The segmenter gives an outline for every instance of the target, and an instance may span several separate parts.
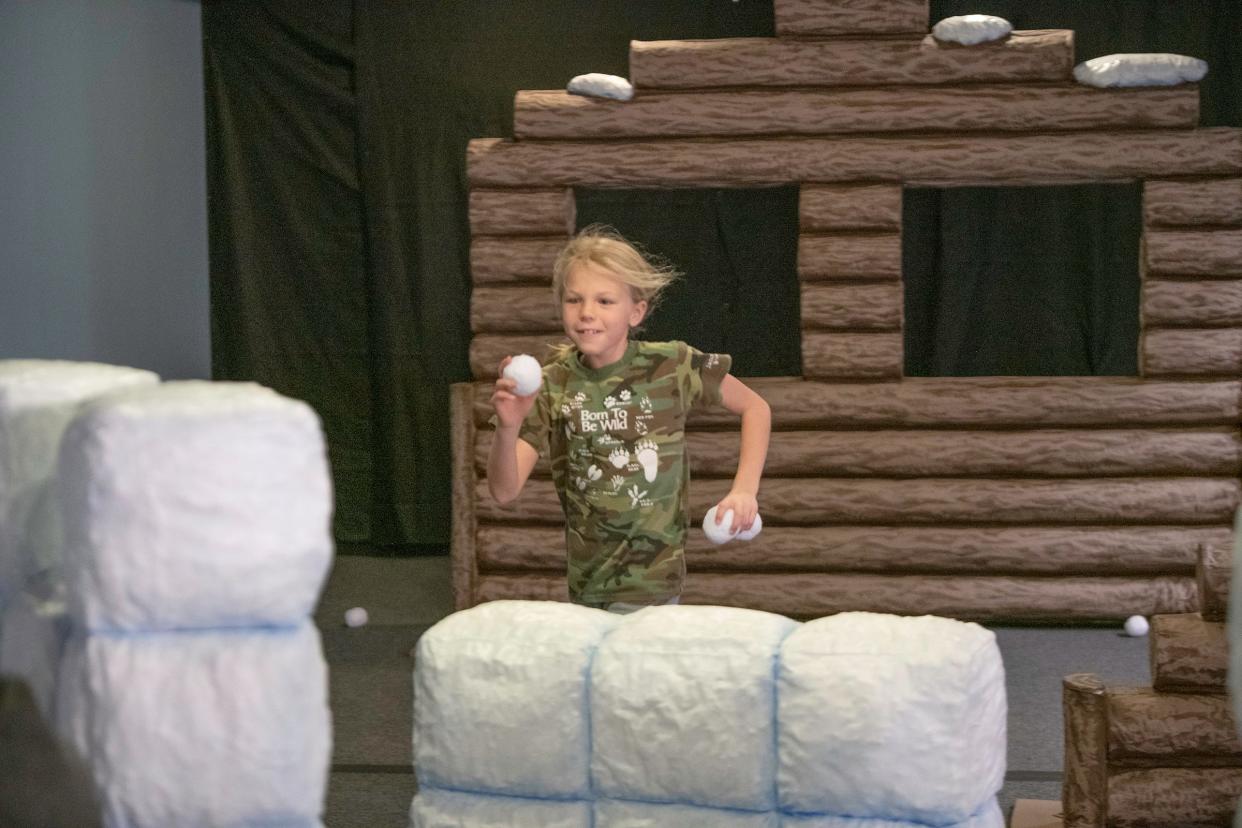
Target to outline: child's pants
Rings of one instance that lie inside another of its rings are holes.
[[[675,596],[665,601],[652,605],[628,603],[624,602],[614,602],[603,607],[606,611],[620,614],[628,614],[634,612],[647,606],[670,605],[679,604],[680,596]]]

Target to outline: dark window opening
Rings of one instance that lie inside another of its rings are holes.
[[[732,373],[738,376],[801,376],[800,294],[796,267],[798,224],[798,186],[751,189],[640,190],[580,189],[575,191],[578,229],[597,222],[607,224],[649,253],[666,260],[684,274],[666,292],[655,312],[649,317],[640,336],[648,341],[680,339],[704,351],[731,354],[733,361]]]
[[[903,198],[903,274],[905,293],[905,375],[910,376],[1012,376],[1137,375],[1140,289],[1141,183],[1031,187],[907,188]]]

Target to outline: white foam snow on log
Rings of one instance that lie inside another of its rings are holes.
[[[775,687],[773,666],[782,642],[799,624],[779,615],[743,609],[706,606],[675,606],[636,613],[607,637],[597,651],[591,673],[592,769],[598,796],[762,811],[775,808]]]
[[[65,433],[57,472],[65,530],[65,565],[70,615],[91,630],[143,630],[293,624],[311,613],[330,564],[332,545],[329,527],[332,497],[324,444],[318,418],[309,406],[254,384],[186,381],[111,395],[87,405]]]
[[[414,757],[419,787],[443,787],[499,794],[557,798],[590,797],[587,674],[596,646],[621,618],[600,610],[556,602],[497,601],[450,615],[420,636],[415,655]]]
[[[427,789],[420,789],[410,808],[410,828],[593,828],[590,803],[582,800],[543,800]]]
[[[752,813],[675,804],[663,804],[602,799],[596,803],[594,828],[647,828],[651,826],[676,826],[680,828],[779,828],[782,820],[777,812]]]
[[[998,40],[1007,37],[1012,31],[1012,24],[1003,18],[984,14],[969,14],[944,18],[932,27],[933,37],[939,41],[952,42],[964,45],[971,45]]]
[[[899,820],[822,815],[785,815],[782,820],[782,828],[920,828],[921,823],[913,823],[907,820]],[[974,814],[962,821],[945,825],[937,823],[937,828],[1006,828],[1005,818],[996,799],[992,798]]]
[[[242,825],[318,826],[323,805],[331,748],[326,669],[316,627],[308,620],[295,628],[140,634],[75,635],[67,642],[56,703],[57,728],[92,768],[107,825],[158,828],[173,826]]]
[[[1003,669],[993,633],[977,625],[932,616],[909,618],[869,613],[847,613],[808,622],[787,638],[782,649],[779,677],[779,788],[785,810],[876,817],[941,825],[966,821],[1000,790],[1005,770],[1006,720]]]
[[[0,360],[0,604],[37,574],[59,564],[60,531],[51,483],[62,433],[83,401],[116,390],[158,384],[159,376],[149,371],[103,364],[54,360]]]
[[[566,87],[569,93],[587,96],[601,97],[624,101],[630,100],[633,96],[634,92],[632,84],[626,79],[618,76],[601,73],[588,73],[573,77]]]
[[[65,610],[63,598],[37,594],[28,589],[13,596],[4,608],[0,624],[0,673],[18,676],[27,682],[33,698],[46,719],[50,722],[52,717],[59,663],[64,644],[69,634],[69,620]]]
[[[1097,87],[1124,87],[1167,86],[1200,81],[1207,73],[1208,65],[1205,61],[1184,55],[1164,53],[1118,53],[1094,58],[1078,64],[1073,71],[1074,78],[1081,84]]]

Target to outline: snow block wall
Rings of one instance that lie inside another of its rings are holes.
[[[57,454],[63,432],[85,401],[110,392],[156,385],[160,380],[153,372],[111,365],[53,360],[0,360],[0,614],[0,672],[25,678],[44,713],[49,712],[56,665],[64,635],[64,599],[60,568],[62,528],[53,485]]]
[[[1006,707],[1003,670],[993,634],[977,625],[940,618],[847,613],[801,624],[784,617],[751,610],[706,606],[655,606],[626,617],[559,602],[496,601],[454,614],[430,629],[419,641],[415,662],[414,761],[420,789],[410,808],[413,828],[500,827],[631,828],[658,825],[723,828],[894,828],[916,826],[999,828],[1004,823],[994,798],[1004,779]]]
[[[63,585],[64,609],[54,620],[64,632],[63,651],[43,659],[56,664],[50,714],[58,730],[90,765],[109,826],[236,825],[320,826],[331,748],[326,666],[311,616],[331,560],[330,514],[332,501],[323,435],[312,409],[252,383],[177,382],[158,385],[146,383],[95,398],[61,421],[60,433],[43,441],[57,460],[50,480],[57,531],[57,581]],[[47,648],[54,637],[23,623],[25,650]]]

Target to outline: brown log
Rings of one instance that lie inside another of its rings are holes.
[[[1207,765],[1228,765],[1242,767],[1242,750],[1229,697],[1224,694],[1166,693],[1148,688],[1109,688],[1107,692],[1109,732],[1109,756],[1111,764],[1152,763],[1164,767]]]
[[[804,331],[802,335],[802,360],[804,375],[809,378],[871,379],[899,379],[903,372],[903,338],[901,333],[823,333]]]
[[[1214,542],[1203,542],[1199,548],[1196,571],[1202,616],[1210,621],[1225,621],[1227,614],[1231,584],[1232,562],[1234,542],[1232,536],[1227,539],[1221,539]]]
[[[1099,677],[1091,674],[1072,674],[1063,679],[1062,699],[1064,728],[1065,766],[1062,794],[1064,828],[1107,828],[1108,760],[1108,730],[1106,689]]]
[[[912,615],[932,614],[969,620],[1039,623],[1077,621],[1114,621],[1152,607],[1184,608],[1193,602],[1193,585],[1189,578],[1046,578],[837,574],[729,574],[703,573],[687,576],[681,602],[691,604],[747,607],[798,618],[810,618],[848,611],[862,611]],[[476,602],[505,599],[566,600],[564,574],[480,575]]]
[[[1242,280],[1168,280],[1146,279],[1142,289],[1142,316],[1144,324],[1153,326],[1242,327]]]
[[[1242,381],[1160,381],[1115,377],[969,377],[965,378],[905,378],[899,383],[835,383],[808,381],[797,378],[748,378],[746,382],[770,403],[774,429],[893,428],[1016,428],[1178,426],[1235,426],[1242,418]],[[737,417],[724,409],[693,411],[688,424],[693,428],[737,428]],[[474,412],[476,425],[483,426],[492,414],[489,401],[492,390],[490,382],[477,383]],[[499,359],[487,366],[493,373]]]
[[[888,184],[828,185],[807,184],[800,187],[799,200],[800,228],[803,234],[808,234],[848,230],[900,230],[902,210],[902,190],[900,186]]]
[[[804,234],[798,238],[798,277],[809,281],[839,279],[880,278],[899,280],[901,276],[901,260],[902,250],[900,233],[864,233]]]
[[[568,240],[568,236],[536,237],[497,237],[475,236],[471,245],[471,265],[472,277],[474,285],[521,282],[533,282],[551,285],[552,267],[557,256]]]
[[[468,178],[473,187],[538,187],[569,186],[674,188],[683,187],[746,187],[806,182],[899,181],[918,186],[1073,184],[1152,177],[1175,169],[1187,175],[1227,175],[1242,172],[1242,128],[1216,127],[1191,130],[1163,130],[1074,134],[940,136],[918,135],[858,137],[517,142],[494,138],[471,140],[468,150]]]
[[[902,477],[953,476],[1094,477],[1138,475],[1242,476],[1242,436],[1236,428],[1218,427],[1206,430],[1136,429],[1124,430],[1103,429],[998,431],[905,430],[857,431],[777,431],[772,434],[764,470],[768,477]],[[686,444],[693,478],[730,477],[737,471],[738,433],[687,431]],[[489,429],[478,434],[475,459],[477,471],[484,472],[493,436]],[[550,475],[547,457],[541,457],[532,473],[538,478]]]
[[[776,34],[782,36],[924,33],[928,31],[928,0],[774,0]]]
[[[1146,226],[1223,225],[1242,224],[1242,178],[1223,178],[1192,180],[1149,180],[1144,183],[1144,221]]]
[[[1108,777],[1108,828],[1229,828],[1242,788],[1242,768],[1154,768],[1122,771]],[[1064,828],[1071,828],[1067,821]]]
[[[695,527],[687,537],[687,566],[691,572],[855,572],[925,574],[1052,575],[1189,575],[1197,543],[1205,539],[1218,540],[1230,536],[1230,527],[1161,527],[1083,526],[994,527],[880,526],[766,527],[754,541],[714,546]],[[480,526],[476,542],[480,572],[563,571],[565,564],[565,546],[562,526],[519,526],[491,524]]]
[[[477,481],[473,464],[475,428],[471,417],[474,389],[470,383],[454,383],[450,390],[451,451],[453,472],[452,477],[451,575],[455,610],[460,610],[471,605],[478,574],[475,545],[478,527],[475,497]]]
[[[1142,337],[1142,374],[1147,377],[1174,376],[1200,376],[1235,377],[1242,373],[1242,328],[1204,329],[1173,329],[1152,327],[1145,330]]]
[[[1239,502],[1239,483],[1236,479],[1185,478],[1016,479],[921,478],[900,480],[874,479],[778,478],[766,480],[762,492],[765,522],[773,525],[892,524],[912,525],[1009,524],[1051,523],[1064,524],[1180,524],[1219,525],[1229,522]],[[511,507],[500,507],[487,494],[484,483],[479,482],[478,517],[482,521],[509,523],[515,521],[560,525],[564,518],[550,480],[531,480]],[[706,510],[729,493],[729,480],[709,479],[693,482],[690,501],[691,519],[697,524]]]
[[[1242,276],[1242,229],[1222,229],[1192,230],[1147,230],[1143,236],[1148,274],[1172,274],[1206,276]]]
[[[648,89],[765,86],[864,86],[898,84],[949,84],[987,82],[1069,80],[1074,63],[1073,31],[1066,30],[1013,31],[1008,39],[968,48],[940,43],[930,36],[908,38],[814,41],[762,38],[742,38],[707,40],[633,41],[630,45],[629,72],[641,95]]]
[[[505,356],[523,353],[530,354],[545,364],[550,357],[552,345],[569,341],[562,331],[543,334],[506,334],[494,335],[482,334],[472,337],[469,349],[470,366],[475,379],[494,380],[498,374],[499,365]],[[489,410],[483,422],[492,414]],[[490,389],[485,399],[490,398]]]
[[[1217,621],[1205,621],[1199,613],[1172,615],[1156,615],[1151,620],[1150,661],[1153,687],[1160,692],[1194,692],[1225,693],[1228,664],[1228,645],[1224,623]]]
[[[557,305],[552,290],[547,286],[512,285],[508,286],[475,286],[471,294],[471,330],[475,333],[528,333],[560,335],[563,330]]]
[[[1021,84],[957,87],[899,86],[823,89],[668,92],[641,94],[625,102],[572,94],[562,90],[521,91],[516,94],[514,132],[516,139],[667,138],[675,137],[817,135],[909,131],[945,132],[1171,128],[1194,128],[1198,122],[1199,97],[1197,86],[1102,89],[1065,82],[1039,85]]]
[[[470,192],[469,201],[470,230],[473,236],[543,235],[548,236],[572,234],[575,228],[575,202],[572,190],[564,188],[555,189],[499,190],[475,189]]]
[[[898,281],[850,284],[831,284],[802,283],[801,288],[801,322],[804,330],[842,330],[889,331],[900,330],[903,314],[903,297],[902,284]]]

